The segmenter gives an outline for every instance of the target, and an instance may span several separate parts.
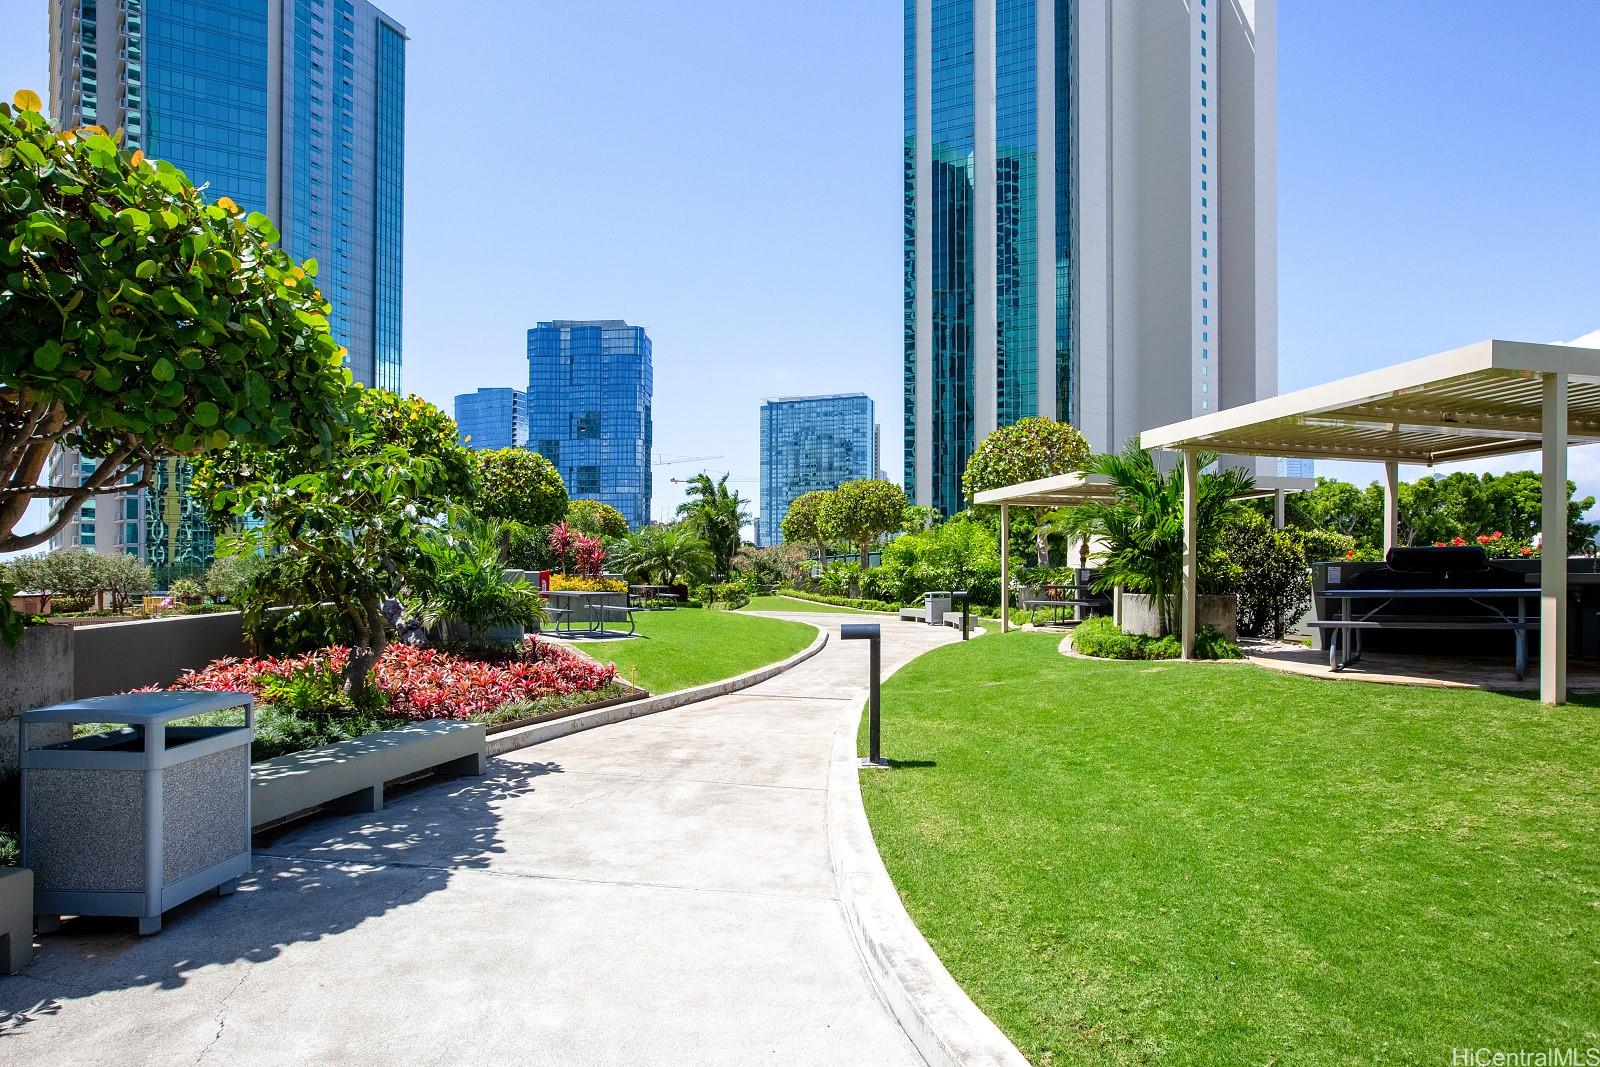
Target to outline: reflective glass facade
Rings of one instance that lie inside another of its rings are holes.
[[[781,398],[765,401],[761,408],[760,443],[760,495],[759,544],[776,545],[781,539],[781,523],[793,500],[807,491],[833,489],[843,482],[877,477],[878,465],[874,403],[863,393],[824,396]]]
[[[964,507],[959,481],[981,430],[976,424],[978,382],[993,380],[994,425],[1006,425],[1033,414],[1070,418],[1070,286],[1063,281],[1070,259],[1070,0],[993,0],[993,25],[977,25],[971,0],[905,0],[904,312],[905,486],[915,500],[948,514]],[[977,189],[985,145],[978,144],[975,52],[993,59],[993,190]],[[1056,80],[1042,90],[1053,95],[1055,155],[1040,160],[1040,19],[1054,19]],[[918,43],[928,52],[926,167],[918,168]],[[993,262],[979,262],[978,211],[986,196],[993,197]],[[1055,197],[1055,249],[1040,248],[1040,196]],[[1057,271],[1056,306],[1040,308],[1040,269]],[[994,315],[993,351],[977,351],[980,313]],[[1040,412],[1041,375],[1048,366],[1058,386],[1055,402]],[[925,426],[917,426],[917,396],[921,395],[928,410]],[[919,489],[918,458],[923,449],[928,482]],[[992,278],[993,308],[977,305]],[[918,381],[919,349],[929,380]],[[919,309],[929,336],[917,337]],[[919,247],[918,222],[927,242]],[[929,25],[917,26],[920,11]]]
[[[528,443],[527,395],[524,391],[510,388],[480,388],[477,392],[457,395],[454,402],[454,416],[461,442],[479,450],[525,447]]]
[[[527,351],[529,364],[528,409],[529,446],[555,464],[572,496],[599,500],[618,509],[634,529],[650,520],[653,379],[651,342],[644,329],[619,320],[557,321],[541,322],[527,332]]]
[[[126,129],[127,143],[177,166],[213,200],[226,194],[243,208],[272,215],[292,256],[318,260],[317,285],[333,306],[332,327],[358,380],[394,390],[400,388],[405,30],[364,0],[51,0],[52,73],[57,116],[64,125],[94,123]],[[208,563],[214,538],[187,492],[189,473],[182,463],[159,473],[144,511],[142,549],[152,566],[180,568]],[[276,16],[283,43],[281,64],[273,64],[268,45]]]

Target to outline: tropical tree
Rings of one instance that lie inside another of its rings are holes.
[[[780,524],[780,533],[785,542],[802,543],[816,546],[820,566],[825,568],[828,561],[828,539],[822,531],[821,515],[831,490],[817,490],[801,494],[792,501]]]
[[[316,261],[298,265],[278,247],[279,235],[265,214],[246,213],[225,196],[209,204],[177,168],[123,148],[100,127],[55,130],[33,92],[21,91],[10,106],[0,102],[0,496],[0,554],[26,549],[49,541],[92,495],[146,485],[159,458],[218,450],[234,441],[266,448],[331,446],[345,416],[350,377],[328,325],[328,305],[315,287]],[[66,485],[48,483],[49,456],[60,445],[94,458],[91,473]],[[34,533],[16,532],[31,500],[54,500],[53,518]]]
[[[108,554],[102,556],[102,588],[111,595],[111,609],[119,613],[126,610],[133,598],[149,592],[154,588],[153,572],[150,567],[133,555],[125,554]]]
[[[569,526],[584,534],[594,538],[615,539],[627,536],[629,529],[626,518],[615,507],[596,500],[581,499],[571,501],[567,508],[565,519]]]
[[[217,517],[261,516],[263,523],[234,534],[225,546],[233,552],[266,553],[267,565],[252,578],[246,604],[247,625],[256,626],[268,606],[330,602],[348,623],[354,640],[343,680],[345,694],[358,706],[365,706],[370,672],[389,640],[383,601],[427,589],[439,562],[424,547],[451,503],[471,494],[475,466],[471,454],[458,443],[456,425],[442,411],[417,397],[402,398],[376,389],[357,389],[348,427],[334,443],[335,457],[331,463],[312,450],[296,447],[269,449],[237,445],[206,457],[196,470],[195,489]]]
[[[827,495],[820,509],[818,520],[819,531],[827,538],[847,541],[858,548],[860,568],[869,567],[871,546],[882,536],[900,531],[904,526],[909,503],[903,488],[896,483],[883,480],[869,479],[844,483]]]
[[[703,582],[712,572],[715,562],[713,555],[703,540],[685,526],[658,526],[652,525],[630,535],[621,542],[615,557],[616,564],[624,573],[641,575],[648,581],[653,578],[663,585],[676,585],[682,578],[692,582]]]
[[[480,518],[515,523],[531,527],[556,523],[566,515],[569,506],[567,489],[555,465],[538,453],[520,447],[473,452],[477,466],[477,479],[471,507]]]
[[[715,573],[725,575],[730,572],[733,558],[741,544],[741,528],[752,520],[744,506],[746,502],[737,492],[728,488],[726,474],[714,482],[709,474],[702,472],[689,478],[687,490],[690,498],[677,507],[677,515],[705,544],[711,553]]]
[[[1120,453],[1096,456],[1088,469],[1109,479],[1113,490],[1113,499],[1089,501],[1061,512],[1062,526],[1077,536],[1090,538],[1100,545],[1094,589],[1104,592],[1116,587],[1153,596],[1165,629],[1174,631],[1181,609],[1184,544],[1182,470],[1162,472],[1149,452],[1139,447],[1135,438]],[[1253,478],[1237,468],[1201,471],[1196,499],[1198,588],[1209,591],[1235,572],[1220,545],[1225,527],[1243,508],[1235,499],[1253,485]],[[1210,467],[1218,456],[1203,453],[1196,459],[1202,468]]]
[[[1082,470],[1091,457],[1091,448],[1081,432],[1070,424],[1032,415],[992,431],[978,445],[969,459],[963,475],[963,491],[970,502],[982,491]],[[1049,564],[1048,537],[1055,529],[1043,518],[1047,509],[1036,509],[1036,559],[1041,567]]]

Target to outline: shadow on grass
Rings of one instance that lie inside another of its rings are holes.
[[[535,791],[540,778],[564,771],[556,762],[528,763],[495,760],[484,778],[423,779],[412,788],[391,790],[384,810],[374,813],[317,817],[256,838],[253,872],[239,880],[238,893],[222,899],[208,893],[166,912],[161,933],[139,938],[130,918],[82,917],[65,921],[59,933],[41,936],[35,964],[0,985],[0,1041],[61,1012],[64,1003],[111,991],[144,987],[180,992],[194,973],[210,966],[269,962],[291,945],[331,938],[446,888],[457,870],[488,868],[503,849],[498,805]]]

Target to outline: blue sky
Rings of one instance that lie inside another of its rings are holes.
[[[901,430],[901,5],[890,3],[701,1],[673,6],[635,0],[460,4],[393,0],[382,6],[409,27],[405,386],[448,409],[454,393],[489,385],[526,385],[524,331],[541,318],[619,317],[648,327],[655,344],[656,447],[667,456],[720,456],[705,463],[656,468],[656,510],[670,510],[682,492],[666,480],[700,468],[731,472],[746,495],[756,495],[759,400],[769,395],[864,390],[877,400],[888,471],[898,471]],[[1525,6],[1478,0],[1282,2],[1279,34],[1280,386],[1291,389],[1491,336],[1543,341],[1572,339],[1600,328],[1599,81],[1592,74],[1600,37],[1600,2],[1551,0]],[[47,45],[44,0],[12,1],[0,50],[0,88],[45,87]],[[1574,476],[1600,496],[1600,457],[1574,452]],[[1351,465],[1336,473],[1368,479],[1371,473]]]

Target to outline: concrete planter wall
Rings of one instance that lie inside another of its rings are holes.
[[[74,699],[74,629],[67,627],[36,625],[27,628],[15,649],[0,644],[0,783],[8,787],[14,782],[19,769],[18,716],[21,712]],[[37,727],[38,744],[53,744],[70,739],[70,726]]]
[[[140,686],[170,684],[185,669],[200,669],[215,659],[247,655],[239,612],[220,612],[124,622],[74,629],[75,662],[73,698],[78,699],[127,691]]]
[[[1154,637],[1162,636],[1160,613],[1156,609],[1155,597],[1147,594],[1124,593],[1120,596],[1121,610],[1120,625],[1125,632]],[[1197,627],[1211,626],[1232,640],[1237,640],[1237,596],[1233,594],[1203,595],[1197,598]]]

